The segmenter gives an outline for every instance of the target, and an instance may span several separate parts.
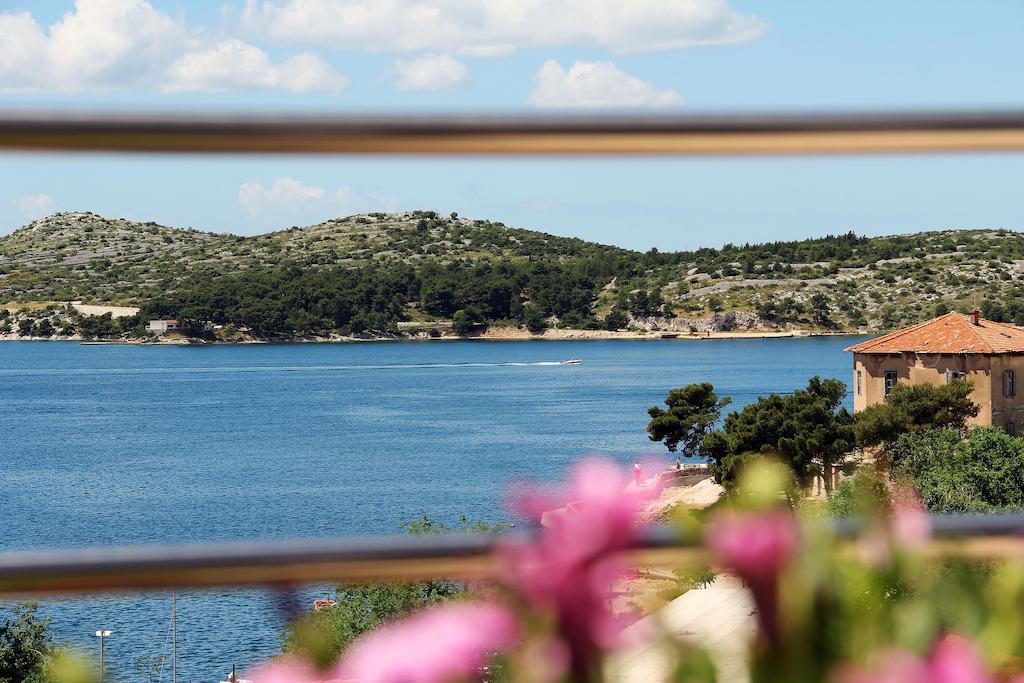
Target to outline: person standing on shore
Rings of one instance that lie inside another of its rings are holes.
[[[634,464],[633,468],[633,472],[636,488],[642,486],[643,480],[643,475],[642,468],[640,464],[638,458]]]

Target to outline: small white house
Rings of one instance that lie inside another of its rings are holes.
[[[157,335],[162,335],[179,329],[178,320],[168,319],[166,320],[153,320],[149,321],[146,327],[146,331]]]

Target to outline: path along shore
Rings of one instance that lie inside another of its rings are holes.
[[[673,576],[672,568],[650,568],[622,586],[629,597],[618,605],[620,609],[645,603],[652,607],[647,614],[625,630],[624,637],[629,646],[610,655],[605,663],[605,679],[611,683],[641,683],[671,680],[675,650],[670,642],[674,640],[691,644],[706,650],[717,668],[718,680],[724,683],[745,683],[749,682],[748,649],[756,634],[756,610],[749,592],[741,581],[727,573],[718,572],[710,584],[689,590],[666,604],[658,598],[658,592],[668,583],[664,579]],[[715,503],[724,491],[703,471],[704,478],[690,485],[665,486],[643,511],[643,517],[650,522],[663,521],[675,507],[703,508]],[[662,634],[662,638],[652,638],[651,634]]]

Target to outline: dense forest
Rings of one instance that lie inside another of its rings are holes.
[[[504,321],[527,324],[537,330],[546,325],[549,318],[556,317],[565,325],[599,327],[591,308],[597,290],[614,275],[613,266],[588,259],[566,263],[546,258],[525,261],[441,262],[430,260],[418,268],[404,263],[309,270],[293,264],[198,280],[190,285],[145,303],[140,315],[145,318],[169,317],[247,327],[258,335],[312,333],[339,330],[352,333],[394,331],[396,322],[408,319],[406,312],[413,308],[429,317],[455,321],[459,332],[466,332],[476,325]]]

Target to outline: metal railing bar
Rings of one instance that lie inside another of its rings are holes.
[[[523,534],[489,534],[455,533],[443,535],[404,535],[380,537],[257,541],[56,550],[12,550],[0,552],[0,596],[147,590],[171,588],[201,588],[250,585],[288,585],[301,583],[407,581],[441,577],[463,580],[478,580],[496,575],[496,544],[522,538]],[[681,553],[674,535],[667,529],[654,529],[646,536],[643,550],[645,561],[662,562],[664,552],[675,557]]]
[[[266,584],[284,584],[342,580],[356,582],[423,578],[452,575],[462,578],[477,578],[489,575],[494,538],[473,534],[255,541],[59,550],[6,551],[0,554],[0,594],[32,592],[82,592],[155,588]]]
[[[240,115],[25,112],[0,112],[0,149],[42,151],[355,154],[402,155],[541,155],[624,154],[637,155],[869,153],[1024,150],[1024,110],[980,112],[908,112],[886,113],[639,116],[473,116],[463,115],[407,117],[385,116],[264,116]]]
[[[306,583],[408,581],[439,577],[473,581],[495,576],[500,558],[495,552],[497,545],[516,535],[460,534],[441,535],[404,535],[385,537],[229,542],[199,544],[53,550],[9,550],[0,552],[0,596],[32,595],[237,586],[280,586]],[[1024,513],[932,516],[934,538],[926,551],[936,558],[995,559],[1024,558]],[[643,566],[698,566],[710,559],[698,542],[681,542],[676,532],[663,526],[650,529],[630,559]],[[859,524],[849,519],[835,522],[835,530],[840,539],[850,539],[857,533]]]

